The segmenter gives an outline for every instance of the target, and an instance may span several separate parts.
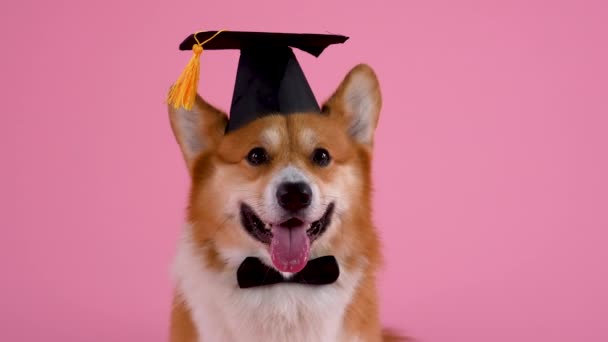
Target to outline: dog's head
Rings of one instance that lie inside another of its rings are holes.
[[[198,97],[192,111],[170,109],[170,121],[192,179],[188,218],[193,227],[195,241],[207,249],[207,262],[212,266],[221,267],[232,258],[241,260],[246,256],[257,256],[267,261],[280,271],[287,273],[299,272],[311,256],[329,254],[346,256],[353,253],[375,255],[375,236],[370,220],[370,176],[372,144],[381,106],[381,97],[378,81],[370,66],[360,65],[350,71],[333,95],[323,106],[322,113],[302,113],[287,115],[271,115],[255,120],[243,127],[225,134],[227,116]]]

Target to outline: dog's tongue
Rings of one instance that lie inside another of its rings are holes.
[[[272,232],[273,235],[270,246],[271,258],[274,265],[281,272],[297,273],[303,269],[307,263],[310,250],[310,242],[306,232],[306,227],[303,225],[299,227],[288,228],[279,226],[273,227]]]

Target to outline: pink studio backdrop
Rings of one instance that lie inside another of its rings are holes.
[[[340,33],[352,37],[345,45],[331,47],[318,59],[299,53],[300,60],[319,99],[325,99],[353,65],[365,61],[375,67],[383,86],[385,105],[378,132],[374,178],[376,182],[375,218],[384,240],[387,263],[381,277],[382,316],[385,324],[405,330],[423,342],[608,341],[608,150],[608,43],[608,6],[605,1],[305,1],[60,1],[4,0],[0,5],[2,54],[0,58],[1,138],[0,341],[166,341],[171,289],[168,272],[185,205],[188,178],[165,115],[164,95],[191,55],[177,51],[177,44],[193,30],[218,29]],[[211,102],[228,109],[237,62],[237,52],[207,52],[202,59],[201,91]]]

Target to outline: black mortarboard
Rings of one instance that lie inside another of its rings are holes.
[[[196,84],[198,80],[199,66],[197,62],[203,47],[207,50],[220,50],[233,49],[240,50],[240,55],[230,111],[229,123],[226,132],[236,129],[259,117],[269,114],[288,114],[298,112],[320,112],[320,107],[291,48],[296,48],[317,57],[330,45],[345,42],[349,37],[337,35],[315,34],[302,34],[220,31],[208,31],[190,35],[180,45],[180,50],[193,50],[195,55],[189,66],[172,90],[168,100],[175,106],[191,107],[196,93]],[[182,91],[181,96],[174,93]]]

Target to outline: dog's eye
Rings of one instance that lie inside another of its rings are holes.
[[[255,166],[263,164],[269,161],[269,158],[267,153],[265,149],[260,147],[256,147],[251,150],[247,155],[247,159],[250,164]]]
[[[329,152],[325,149],[321,148],[318,148],[313,152],[312,157],[312,161],[316,164],[322,167],[326,166],[330,163],[331,159]]]

